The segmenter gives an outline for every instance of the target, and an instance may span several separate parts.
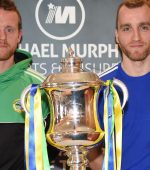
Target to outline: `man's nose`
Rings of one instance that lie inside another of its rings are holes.
[[[140,30],[138,29],[134,29],[133,32],[133,40],[137,41],[141,39],[141,37]]]

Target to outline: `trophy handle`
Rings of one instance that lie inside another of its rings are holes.
[[[121,81],[117,79],[113,79],[113,84],[118,86],[118,88],[119,86],[123,93],[123,102],[121,108],[123,109],[128,99],[128,91],[126,85]]]
[[[27,94],[29,93],[31,88],[31,83],[30,85],[26,87],[23,91],[21,95],[21,105],[23,108],[26,114],[27,112],[29,115],[29,112],[26,105]]]

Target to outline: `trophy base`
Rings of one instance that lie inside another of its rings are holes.
[[[89,131],[66,131],[61,131],[53,133],[47,133],[47,138],[49,142],[59,149],[62,150],[66,151],[66,154],[68,157],[67,163],[70,168],[70,170],[86,170],[86,165],[87,167],[88,162],[87,158],[86,158],[88,150],[89,149],[93,147],[97,144],[99,143],[103,136],[103,133],[99,132],[96,132],[93,130]]]

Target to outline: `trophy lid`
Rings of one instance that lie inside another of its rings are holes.
[[[98,85],[103,83],[100,79],[95,73],[91,72],[87,72],[82,69],[82,61],[80,57],[74,56],[74,51],[70,48],[68,51],[68,55],[67,57],[62,59],[61,62],[61,72],[54,74],[50,74],[42,84],[41,87],[43,88],[50,87],[65,86],[69,85],[70,86],[74,86],[84,84],[89,84],[89,83],[94,85],[98,84]]]

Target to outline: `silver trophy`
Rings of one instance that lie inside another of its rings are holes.
[[[46,79],[40,86],[40,88],[45,90],[49,100],[51,113],[50,124],[49,129],[46,134],[47,139],[50,144],[61,150],[65,150],[68,157],[67,163],[70,167],[70,170],[85,170],[88,163],[86,156],[89,149],[93,147],[101,141],[104,135],[104,133],[101,129],[99,124],[97,112],[97,108],[99,96],[99,90],[105,85],[103,81],[101,81],[97,75],[91,72],[87,72],[82,69],[82,60],[78,57],[74,56],[74,53],[72,49],[69,49],[68,56],[62,59],[61,62],[62,69],[60,73],[54,74],[50,74]],[[113,83],[121,88],[123,92],[124,96],[124,100],[122,106],[124,106],[128,97],[127,89],[123,83],[117,80],[114,80]],[[27,87],[23,93],[22,98],[22,105],[26,111],[26,100],[30,87]]]

